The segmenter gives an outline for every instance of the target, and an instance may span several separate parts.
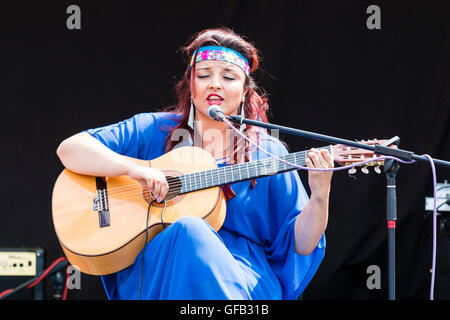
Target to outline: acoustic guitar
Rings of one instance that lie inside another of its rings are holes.
[[[127,176],[111,177],[96,177],[78,174],[66,169],[59,175],[54,186],[52,197],[52,215],[54,227],[61,246],[68,260],[82,272],[93,275],[104,275],[117,272],[130,266],[144,246],[145,242],[149,242],[166,227],[187,215],[203,218],[217,231],[222,227],[226,212],[226,200],[220,186],[237,182],[286,172],[297,168],[271,158],[231,165],[218,168],[215,159],[206,151],[197,147],[180,147],[152,160],[130,159],[142,166],[161,169],[164,173],[169,186],[169,190],[164,202],[158,203],[154,199],[148,189],[144,188],[136,181]],[[376,157],[371,151],[339,145],[325,147],[332,155],[336,163],[346,165]],[[306,166],[305,161],[308,151],[302,151],[278,157],[283,160],[301,166]],[[384,161],[373,161],[364,166],[376,166],[378,170]],[[382,144],[385,140],[361,141],[367,144]]]

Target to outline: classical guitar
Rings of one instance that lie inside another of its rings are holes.
[[[220,186],[250,179],[286,172],[297,168],[271,158],[227,166],[218,168],[214,158],[206,151],[197,147],[182,147],[173,150],[155,159],[146,161],[130,158],[141,166],[157,168],[164,172],[169,185],[169,190],[164,202],[158,203],[154,200],[150,192],[128,176],[110,177],[96,177],[77,174],[67,169],[62,171],[54,186],[52,198],[52,212],[53,222],[58,239],[66,256],[71,264],[78,267],[84,273],[95,275],[106,275],[122,270],[131,265],[143,247],[146,237],[148,242],[152,239],[168,225],[187,215],[203,218],[218,232],[225,220],[226,206],[225,197]],[[345,165],[376,157],[371,151],[340,145],[326,147],[333,156],[335,162]],[[306,167],[305,161],[308,151],[302,151],[278,157],[285,161]],[[362,141],[367,144],[381,144],[386,140]],[[379,166],[384,162],[374,161],[365,166]]]

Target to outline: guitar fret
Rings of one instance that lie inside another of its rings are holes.
[[[248,162],[246,162],[245,165],[246,165],[247,177],[246,176],[247,179],[250,178],[249,170],[248,166]]]
[[[227,168],[225,167],[220,168],[222,169],[221,172],[222,170],[222,174],[223,175],[219,176],[219,183],[221,184],[226,182],[227,178]]]
[[[224,183],[226,179],[226,169],[227,168],[223,167],[219,169],[218,168],[217,183],[220,185]]]
[[[184,180],[183,176],[181,176],[179,177],[181,184],[180,192],[183,192],[184,190],[184,185],[183,180]]]
[[[218,184],[219,184],[219,170],[222,168],[218,169],[216,172],[216,174],[215,179],[216,177],[215,183]]]
[[[272,168],[273,162],[271,158],[267,158],[267,163],[268,175],[271,175],[272,173]]]
[[[219,184],[220,185],[222,181],[221,177],[222,178],[225,174],[225,171],[223,166],[222,168],[218,169],[217,172],[217,184]],[[220,175],[218,174],[221,173]]]
[[[305,166],[305,160],[308,151],[302,151],[284,155],[279,157],[283,162],[269,157],[264,159],[251,162],[246,162],[203,171],[186,174],[179,177],[182,185],[180,192],[185,193],[197,190],[213,187],[263,176],[267,176],[295,169],[295,166],[287,164],[286,162],[292,163],[296,165]],[[327,150],[330,151],[331,146],[326,146]]]
[[[207,183],[208,187],[212,185],[212,179],[211,170],[206,171],[209,173],[205,176],[207,176]]]
[[[256,162],[255,165],[255,176],[259,176],[260,175],[259,172],[259,166]]]

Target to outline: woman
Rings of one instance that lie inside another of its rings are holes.
[[[133,265],[117,273],[102,277],[107,295],[111,299],[296,299],[311,280],[324,256],[325,244],[324,232],[327,224],[329,196],[332,172],[310,171],[308,177],[311,193],[308,197],[296,171],[284,173],[233,184],[223,189],[227,196],[227,213],[225,222],[217,234],[203,219],[191,217],[181,218],[155,237],[138,256]],[[258,68],[259,56],[254,46],[227,28],[205,30],[198,33],[184,50],[188,58],[185,75],[176,87],[178,103],[162,112],[140,114],[119,123],[77,134],[63,141],[56,152],[67,169],[83,174],[112,177],[127,175],[149,189],[158,202],[163,202],[169,187],[163,173],[159,169],[139,167],[122,155],[144,159],[153,159],[179,146],[195,144],[209,151],[217,160],[218,166],[265,158],[266,154],[254,149],[230,133],[225,123],[209,119],[207,111],[211,104],[220,105],[225,114],[241,114],[248,118],[267,121],[267,99],[260,94],[251,76]],[[287,150],[281,142],[260,128],[249,126],[237,126],[244,134],[272,153],[278,155],[286,154]],[[324,168],[333,167],[333,160],[328,152],[312,149],[306,160],[307,167]],[[187,138],[179,132],[188,132]]]

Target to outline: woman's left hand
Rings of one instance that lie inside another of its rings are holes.
[[[310,170],[308,173],[308,180],[311,192],[311,198],[323,201],[328,201],[330,190],[333,171],[316,171]],[[305,160],[307,167],[312,168],[333,168],[334,166],[333,158],[332,157],[328,150],[323,149],[319,150],[314,148],[309,151],[306,159]]]

